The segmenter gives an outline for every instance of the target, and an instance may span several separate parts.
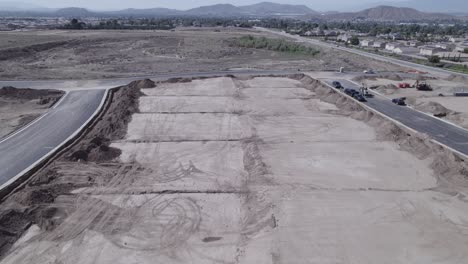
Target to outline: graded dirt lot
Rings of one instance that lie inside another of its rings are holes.
[[[243,79],[225,77],[181,82],[158,83],[156,88],[144,89],[138,103],[139,111],[129,110],[131,119],[122,136],[113,138],[108,149],[117,150],[117,155],[99,162],[88,157],[87,162],[58,161],[54,166],[54,177],[43,173],[42,182],[72,182],[69,190],[42,205],[46,223],[32,223],[27,232],[7,252],[1,263],[302,263],[460,263],[467,258],[468,232],[468,205],[460,192],[439,190],[442,174],[435,170],[432,156],[413,155],[406,150],[417,145],[403,146],[381,136],[371,123],[352,118],[354,105],[350,104],[344,109],[320,100],[328,95],[322,90],[311,89],[311,84],[297,79],[265,77]],[[22,201],[17,199],[7,204],[12,207]],[[104,122],[114,118],[103,116]]]
[[[385,63],[375,62],[350,54],[323,49],[319,55],[313,57],[304,55],[243,48],[231,47],[232,40],[249,34],[262,36],[275,37],[249,29],[229,28],[181,28],[174,31],[104,31],[43,31],[21,32],[0,32],[0,79],[6,80],[15,79],[37,80],[42,79],[95,79],[115,77],[129,77],[176,72],[193,72],[250,68],[254,69],[281,70],[337,70],[341,67],[356,70],[362,70],[370,67],[377,70],[391,70],[397,67]]]
[[[63,92],[55,90],[39,90],[41,91],[26,89],[16,89],[12,87],[0,88],[0,139],[4,137],[27,124],[35,119],[45,112],[55,103],[58,101],[63,94]]]

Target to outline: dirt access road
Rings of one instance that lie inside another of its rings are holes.
[[[142,90],[143,94],[139,101],[139,111],[133,115],[124,138],[112,142],[111,147],[121,149],[120,157],[98,166],[94,162],[68,163],[55,173],[65,173],[67,180],[76,177],[83,181],[88,177],[99,179],[94,185],[74,189],[68,194],[57,197],[51,205],[52,220],[62,218],[57,226],[49,225],[47,229],[33,224],[0,263],[302,263],[460,263],[467,259],[468,231],[468,205],[457,192],[443,192],[439,190],[441,176],[431,168],[432,158],[419,158],[404,150],[395,142],[384,138],[370,124],[351,118],[350,112],[319,100],[322,92],[312,90],[309,85],[294,79],[261,77],[252,79],[219,78],[160,84],[155,88]]]

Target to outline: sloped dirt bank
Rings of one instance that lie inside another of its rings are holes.
[[[438,190],[450,193],[455,193],[464,200],[466,191],[468,187],[468,165],[464,158],[448,150],[433,142],[427,135],[420,133],[416,133],[404,127],[401,127],[389,120],[365,108],[358,104],[353,100],[325,86],[319,81],[305,75],[296,75],[291,77],[304,83],[307,88],[315,92],[320,99],[326,102],[334,104],[340,109],[340,114],[348,116],[367,123],[375,129],[379,140],[394,141],[399,145],[401,149],[410,152],[420,159],[428,159],[432,160],[431,166],[438,178],[439,185]]]
[[[31,122],[44,113],[51,107],[57,103],[64,94],[64,91],[54,90],[19,89],[14,87],[4,87],[0,89],[0,138],[4,137],[12,133]]]
[[[31,225],[36,225],[45,230],[53,230],[68,214],[72,213],[74,197],[71,191],[80,187],[98,185],[109,180],[121,169],[121,164],[111,162],[103,163],[109,161],[121,153],[117,150],[109,147],[110,141],[122,138],[125,134],[127,126],[131,119],[132,114],[138,111],[138,100],[140,95],[139,86],[148,86],[148,81],[136,81],[126,86],[115,88],[110,91],[104,107],[99,116],[93,124],[85,130],[81,137],[71,146],[55,159],[40,170],[19,187],[2,200],[0,210],[0,258],[4,258],[4,255],[15,242]],[[68,201],[56,201],[57,196],[70,197]]]

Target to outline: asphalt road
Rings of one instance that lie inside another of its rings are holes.
[[[437,68],[418,64],[397,59],[380,55],[370,53],[350,48],[343,47],[313,39],[303,37],[286,33],[267,29],[263,28],[256,28],[258,29],[278,35],[294,39],[300,42],[308,43],[323,47],[335,49],[345,51],[376,60],[384,62],[390,62],[390,63],[404,67],[407,67],[432,74],[441,77],[447,77],[451,75],[457,75],[461,76],[468,77],[468,74],[458,73]]]
[[[82,127],[93,115],[99,107],[105,94],[105,90],[84,90],[82,91],[72,91],[66,94],[64,98],[53,108],[48,111],[41,119],[13,135],[4,139],[0,139],[0,189],[2,189],[20,174],[24,174],[32,164],[48,156],[51,151],[58,147]]]
[[[375,93],[372,93],[376,96],[373,98],[367,98],[368,102],[363,103],[366,105],[395,120],[419,132],[427,134],[435,140],[463,154],[468,155],[468,130],[463,129],[434,117],[405,106],[399,106],[391,102],[391,100],[385,97]],[[337,79],[344,87],[359,90],[359,86],[352,82],[342,79]],[[322,80],[330,85],[335,80]]]

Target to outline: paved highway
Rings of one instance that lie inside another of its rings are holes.
[[[0,190],[10,183],[17,177],[25,173],[30,169],[32,165],[50,155],[53,150],[58,147],[83,127],[94,114],[102,102],[105,94],[105,90],[84,90],[82,91],[74,91],[68,92],[56,106],[51,109],[38,120],[20,131],[4,139],[0,139]]]
[[[276,31],[264,28],[257,28],[257,29],[278,35],[294,39],[300,42],[308,43],[328,48],[336,49],[352,53],[366,57],[376,60],[384,62],[389,62],[396,65],[404,67],[412,68],[423,72],[427,72],[433,75],[444,78],[453,75],[458,75],[468,77],[468,74],[458,73],[437,68],[418,64],[397,59],[380,55],[370,53],[363,51],[345,47],[335,45],[335,44],[326,43],[319,40],[302,37],[297,35],[293,35],[283,32]]]
[[[434,117],[420,112],[408,107],[403,106],[399,106],[391,102],[391,100],[373,92],[375,96],[374,98],[367,98],[368,102],[365,102],[364,104],[393,119],[417,131],[428,135],[438,142],[443,144],[463,154],[468,155],[468,130],[463,129]],[[359,86],[352,82],[344,79],[337,79],[344,87],[359,90]],[[330,85],[331,85],[334,80],[328,79],[323,81]]]

